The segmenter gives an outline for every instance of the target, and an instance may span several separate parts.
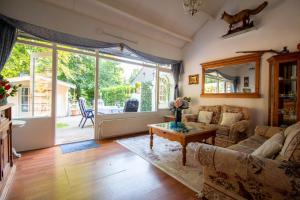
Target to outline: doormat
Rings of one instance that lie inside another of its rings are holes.
[[[79,151],[85,150],[93,148],[96,148],[100,146],[100,145],[95,142],[95,140],[89,140],[87,141],[79,142],[67,144],[60,145],[60,147],[62,151],[63,154]]]

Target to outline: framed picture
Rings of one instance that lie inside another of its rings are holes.
[[[250,77],[246,76],[244,78],[244,87],[249,87],[249,78]]]
[[[199,74],[194,74],[196,75],[189,75],[189,85],[194,84],[199,84]]]

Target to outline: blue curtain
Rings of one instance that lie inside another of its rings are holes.
[[[179,81],[180,76],[183,72],[183,62],[178,62],[180,63],[174,64],[172,65],[171,68],[174,80],[174,98],[175,100],[178,96],[179,97]]]
[[[0,19],[0,71],[2,70],[10,54],[16,39],[16,28],[13,26]],[[0,79],[2,79],[2,76],[0,76]]]
[[[177,98],[179,95],[179,91],[178,84],[180,75],[183,71],[183,66],[182,61],[169,59],[151,55],[134,49],[125,44],[121,43],[111,43],[94,40],[80,37],[52,30],[42,27],[31,24],[18,20],[10,18],[0,14],[0,20],[4,21],[8,24],[14,29],[14,34],[11,33],[10,37],[12,38],[15,37],[15,30],[19,29],[25,32],[42,39],[53,42],[87,49],[99,49],[100,52],[110,51],[109,48],[114,49],[119,46],[121,49],[125,49],[131,52],[135,55],[134,58],[155,63],[166,65],[172,65],[172,70],[174,78],[175,84],[175,91],[174,98]],[[3,69],[1,67],[0,71]]]

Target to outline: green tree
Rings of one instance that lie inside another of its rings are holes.
[[[152,88],[153,86],[151,82],[149,81],[147,82],[143,82],[141,85],[141,111],[146,112],[148,111],[152,111]]]
[[[58,56],[58,66],[57,79],[63,81],[68,82],[74,84],[76,87],[75,93],[76,97],[72,97],[77,99],[80,97],[84,97],[87,101],[88,104],[92,103],[94,96],[94,86],[95,80],[94,82],[95,74],[95,58],[93,57],[81,54],[76,54],[68,52],[59,51]]]
[[[100,75],[100,81],[99,79],[100,87],[103,88],[108,88],[106,87],[121,85],[125,83],[124,77],[124,73],[123,68],[120,67],[118,62],[107,60],[101,60],[100,65],[101,66],[99,71]]]
[[[1,72],[1,75],[6,78],[9,78],[18,77],[22,74],[30,74],[30,56],[32,53],[45,52],[50,52],[50,50],[46,48],[44,48],[28,45],[16,43],[11,53],[9,58],[6,63],[4,68]],[[38,61],[38,67],[39,67],[44,64],[40,61],[39,63]]]

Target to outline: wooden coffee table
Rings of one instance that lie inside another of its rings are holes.
[[[150,139],[150,147],[152,150],[153,146],[153,136],[154,134],[172,141],[176,141],[180,143],[182,146],[182,163],[185,167],[186,161],[186,146],[191,142],[206,142],[207,139],[212,138],[212,144],[214,145],[215,142],[216,132],[217,129],[211,128],[201,128],[181,123],[177,126],[175,126],[175,122],[165,122],[167,123],[152,124],[148,125],[149,129]]]

